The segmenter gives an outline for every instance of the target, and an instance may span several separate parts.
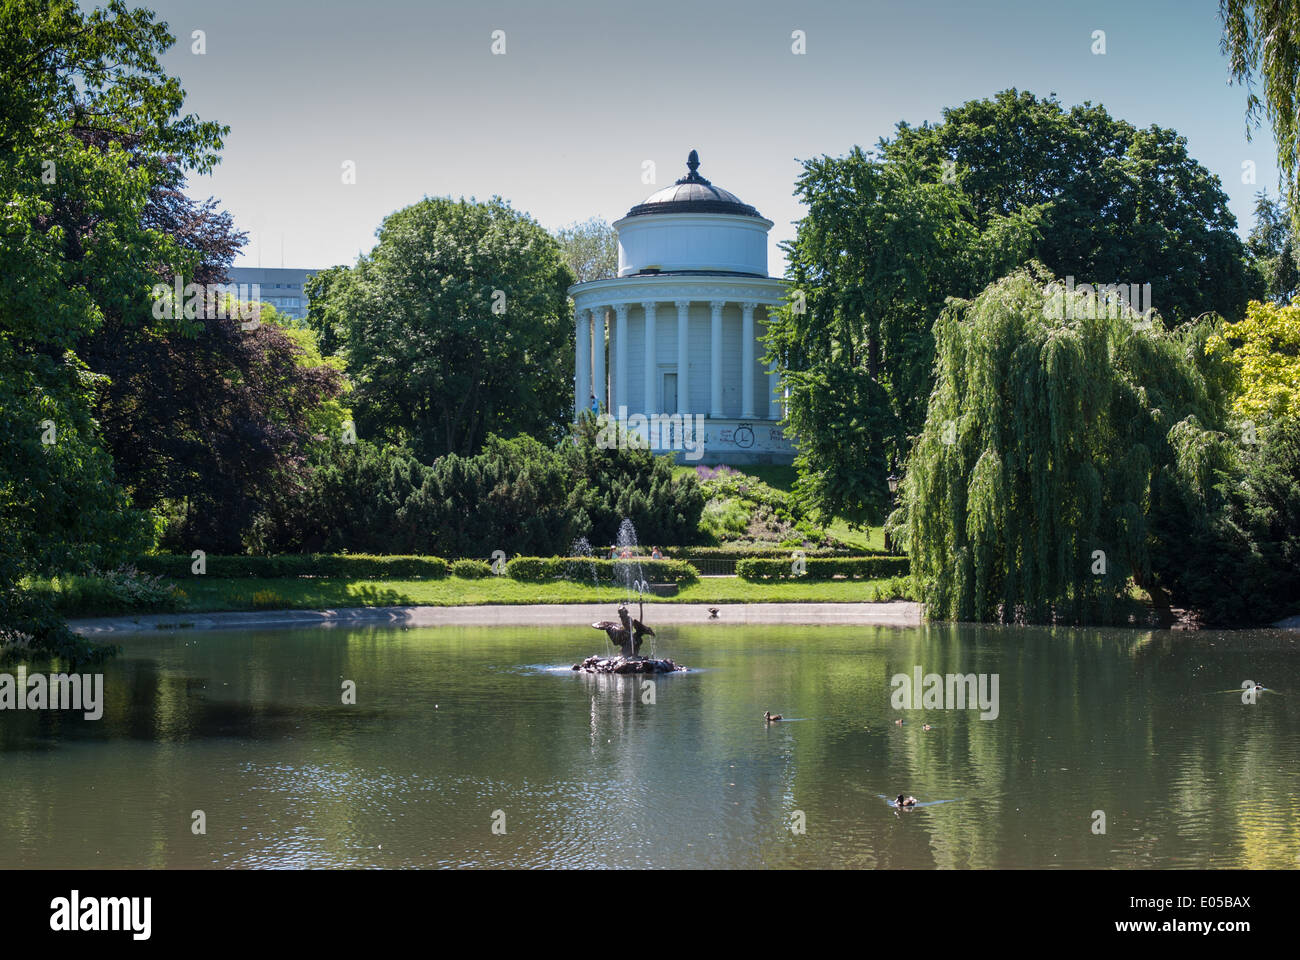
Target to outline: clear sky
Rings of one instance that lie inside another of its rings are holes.
[[[187,110],[230,125],[223,162],[211,176],[191,179],[192,194],[216,197],[250,235],[240,266],[281,266],[308,267],[354,262],[386,215],[427,195],[504,197],[551,229],[596,215],[612,222],[649,194],[682,175],[690,148],[701,152],[701,173],[774,220],[770,273],[783,269],[776,243],[791,237],[800,211],[791,191],[801,158],[873,145],[899,121],[938,121],[942,109],[1011,87],[1058,96],[1066,106],[1088,100],[1137,125],[1170,126],[1188,139],[1190,154],[1220,177],[1243,232],[1250,227],[1255,190],[1277,191],[1272,138],[1266,126],[1247,142],[1242,88],[1228,85],[1215,0],[799,0],[662,0],[653,3],[616,0],[372,0],[362,3],[333,0],[135,0],[157,11],[179,40],[163,61],[188,91]],[[191,52],[193,30],[205,31],[206,54]],[[1242,163],[1256,163],[1256,184],[1242,183]],[[356,164],[356,184],[342,184],[343,162]],[[1105,30],[1105,55],[1092,53],[1095,30]],[[806,35],[806,54],[792,53],[794,30]],[[655,163],[656,184],[642,183],[644,161]],[[497,29],[505,33],[505,55],[491,52]]]

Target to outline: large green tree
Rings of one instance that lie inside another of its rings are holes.
[[[1011,90],[945,111],[942,123],[912,127],[905,123],[871,157],[856,147],[846,157],[807,160],[795,191],[808,208],[787,251],[793,298],[774,322],[768,342],[791,390],[787,419],[799,448],[800,490],[811,507],[858,522],[878,522],[890,498],[885,485],[891,462],[901,460],[920,428],[933,379],[934,343],[931,328],[947,297],[969,298],[1010,269],[1033,259],[1082,283],[1151,284],[1153,301],[1169,324],[1212,310],[1235,319],[1257,286],[1218,180],[1187,154],[1184,139],[1159,127],[1140,130],[1089,104],[1066,110],[1054,99]]]
[[[879,522],[888,510],[886,479],[890,464],[906,454],[907,438],[922,422],[933,354],[930,326],[948,296],[967,292],[988,275],[1014,266],[1031,247],[1035,226],[1032,216],[995,217],[983,228],[975,222],[972,206],[955,183],[930,177],[913,163],[882,163],[855,147],[846,157],[807,160],[795,190],[809,208],[787,250],[792,298],[770,328],[769,347],[781,366],[788,391],[788,424],[798,440],[798,494],[813,506],[859,523]]]
[[[445,454],[473,455],[491,432],[506,436],[522,433],[550,442],[559,439],[572,411],[572,324],[568,316],[566,290],[573,280],[556,241],[532,219],[497,197],[486,203],[428,197],[387,217],[378,232],[378,244],[345,275],[336,271],[314,288],[310,319],[325,335],[338,336],[356,389],[352,399],[362,437],[408,444],[416,455],[428,461]]]
[[[167,514],[165,545],[173,549],[240,552],[243,534],[272,483],[282,483],[286,471],[301,463],[305,446],[323,425],[318,416],[343,390],[341,372],[315,353],[315,336],[310,329],[293,329],[267,304],[257,325],[246,323],[234,303],[197,304],[191,319],[180,312],[107,306],[97,328],[78,342],[76,352],[105,383],[94,404],[102,439],[135,506]],[[181,246],[189,263],[157,265],[154,280],[170,290],[174,284],[220,285],[245,238],[212,200],[197,202],[183,193],[184,179],[173,162],[162,163],[143,214],[145,225]],[[61,226],[70,236],[81,236],[94,227],[72,209],[63,211]]]
[[[1239,317],[1255,288],[1220,179],[1187,154],[1186,140],[1174,131],[1153,125],[1144,129],[1110,116],[1102,106],[1085,103],[1065,110],[1055,98],[1039,98],[1028,92],[1007,90],[990,99],[976,100],[945,111],[941,124],[914,127],[901,123],[893,140],[881,143],[885,159],[918,161],[936,177],[950,170],[975,208],[977,222],[1035,207],[1041,211],[1041,231],[1031,255],[1056,275],[1094,284],[1151,283],[1154,304],[1167,324],[1174,325],[1211,311],[1231,320]]]
[[[192,262],[180,243],[147,224],[146,209],[164,157],[183,168],[204,172],[215,162],[224,128],[180,113],[184,95],[176,79],[167,76],[156,59],[172,42],[165,25],[117,0],[85,13],[70,0],[10,0],[0,7],[0,215],[0,435],[5,445],[0,468],[0,630],[30,653],[86,654],[83,645],[17,586],[23,576],[112,563],[138,550],[148,534],[143,516],[131,510],[101,443],[92,410],[102,383],[75,353],[78,343],[98,330],[108,313],[125,310],[150,311],[149,295],[158,264]],[[88,229],[69,230],[71,217]]]

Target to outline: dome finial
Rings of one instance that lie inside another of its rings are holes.
[[[698,152],[693,148],[688,155],[687,163],[688,171],[686,176],[676,181],[676,183],[681,184],[693,183],[698,184],[708,185],[710,182],[698,174],[699,160]]]

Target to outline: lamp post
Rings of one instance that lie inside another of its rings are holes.
[[[888,486],[891,496],[891,514],[896,504],[896,496],[900,480],[896,473],[891,472],[887,479]],[[887,527],[884,531],[884,545],[887,552],[892,553],[892,546]]]

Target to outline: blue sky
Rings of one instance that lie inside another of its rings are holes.
[[[300,268],[354,262],[386,215],[427,195],[503,196],[550,229],[595,215],[613,221],[650,193],[681,175],[688,150],[700,150],[701,172],[774,220],[770,270],[782,269],[775,243],[790,237],[801,209],[791,194],[801,158],[873,145],[900,121],[937,121],[943,108],[1013,87],[1058,96],[1066,106],[1089,100],[1135,124],[1171,127],[1187,138],[1191,154],[1221,178],[1243,232],[1250,226],[1255,190],[1277,192],[1273,142],[1266,127],[1245,139],[1244,90],[1228,85],[1215,0],[1006,0],[867,0],[836,2],[558,0],[554,2],[372,0],[365,4],[318,0],[141,1],[168,23],[179,41],[163,61],[188,91],[187,110],[231,126],[222,163],[212,175],[191,180],[191,193],[216,196],[251,237],[238,265],[282,265]],[[205,31],[206,54],[191,52],[193,30]],[[356,184],[341,183],[342,163],[356,163]],[[1106,54],[1092,53],[1094,30],[1105,30]],[[1255,162],[1257,184],[1242,183],[1242,163]],[[806,34],[806,54],[790,51],[795,29]],[[491,53],[495,30],[505,31],[505,55]],[[646,160],[655,162],[656,185],[641,182]]]

